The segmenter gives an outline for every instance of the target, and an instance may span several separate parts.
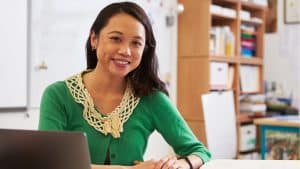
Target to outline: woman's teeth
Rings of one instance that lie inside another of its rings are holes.
[[[127,61],[115,60],[115,62],[117,62],[118,64],[122,64],[125,65],[130,63]]]

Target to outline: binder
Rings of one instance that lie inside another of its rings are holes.
[[[240,73],[241,87],[241,91],[244,92],[248,93],[253,92],[258,92],[259,90],[259,70],[257,66],[243,65],[241,66],[240,67]]]
[[[216,62],[211,62],[210,65],[210,88],[213,90],[220,90],[225,89],[227,88],[228,78],[228,63]]]

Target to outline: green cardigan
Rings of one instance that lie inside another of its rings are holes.
[[[181,115],[165,94],[161,92],[156,92],[150,95],[142,97],[139,103],[134,110],[128,121],[124,123],[124,130],[121,134],[121,138],[113,138],[110,134],[104,135],[89,125],[82,115],[83,105],[75,102],[69,90],[64,81],[59,81],[47,87],[42,98],[40,110],[39,130],[81,131],[86,133],[88,141],[91,160],[92,164],[102,164],[104,163],[107,151],[109,149],[110,160],[111,164],[122,165],[132,165],[135,160],[143,161],[143,157],[150,134],[156,129],[172,147],[177,155],[182,156],[186,156],[192,154],[199,156],[204,162],[208,161],[211,157],[210,153],[201,142],[199,142],[185,122]]]

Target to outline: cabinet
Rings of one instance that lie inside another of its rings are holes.
[[[206,143],[206,137],[203,131],[204,124],[203,111],[201,103],[201,95],[216,89],[210,84],[211,77],[210,76],[211,71],[210,66],[212,62],[219,62],[228,64],[229,70],[232,69],[232,83],[224,88],[219,88],[216,90],[232,90],[234,93],[237,127],[237,133],[240,133],[240,127],[245,123],[253,123],[252,119],[240,113],[239,108],[240,105],[239,100],[240,96],[246,94],[258,94],[263,93],[263,51],[264,47],[263,45],[265,25],[264,23],[266,7],[255,3],[236,0],[217,0],[189,1],[179,0],[184,5],[185,11],[179,15],[178,22],[178,67],[177,106],[185,119],[199,139]],[[250,88],[253,90],[245,90],[245,86],[241,86],[241,70],[245,67],[255,68],[256,74],[255,79],[250,79],[250,81],[255,81],[255,88]],[[223,40],[215,40],[215,36],[219,34],[212,31],[221,32],[223,31],[231,33],[223,35]],[[237,145],[239,148],[240,140],[238,135]],[[228,36],[231,43],[224,41]],[[237,155],[241,152],[238,150]],[[218,8],[217,10],[212,8]]]
[[[282,116],[271,118],[265,118],[257,119],[253,122],[259,126],[260,131],[261,135],[260,139],[261,147],[260,152],[261,150],[261,158],[271,160],[300,160],[300,151],[299,147],[300,137],[299,130],[300,132],[300,123],[298,115],[292,116]]]

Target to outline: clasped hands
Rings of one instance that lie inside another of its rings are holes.
[[[133,167],[133,169],[189,169],[189,166],[187,162],[183,159],[178,159],[174,156],[167,156],[159,160],[150,160],[142,162],[137,161],[133,162],[136,164]]]

